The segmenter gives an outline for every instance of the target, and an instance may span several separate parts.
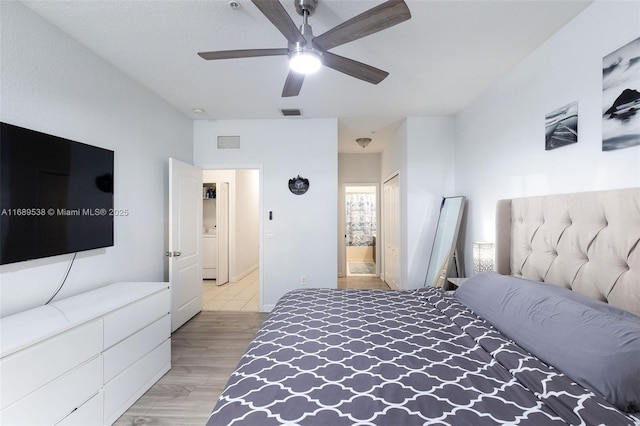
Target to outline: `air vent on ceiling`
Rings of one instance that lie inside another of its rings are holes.
[[[217,136],[217,149],[241,149],[241,143],[240,136]]]
[[[281,111],[284,116],[301,116],[301,112],[300,109],[282,109]]]

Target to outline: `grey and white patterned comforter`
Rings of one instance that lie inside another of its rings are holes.
[[[591,425],[625,425],[638,423],[603,400],[527,353],[477,317],[455,299],[434,288],[394,292],[358,290],[307,289],[290,292],[281,299],[261,328],[229,380],[208,422],[208,426],[247,425],[383,425],[404,426],[428,424],[478,425],[509,424],[536,425],[560,424]]]

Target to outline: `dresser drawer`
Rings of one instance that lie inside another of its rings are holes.
[[[104,316],[104,348],[107,349],[144,328],[148,325],[165,316],[170,312],[170,296],[168,288],[157,293],[153,294],[110,313]]]
[[[138,361],[130,366],[104,386],[104,416],[105,424],[111,424],[147,390],[165,373],[170,369],[171,353],[171,347],[170,340],[165,340],[163,343]]]
[[[104,394],[102,390],[100,392],[66,417],[63,420],[56,424],[56,426],[103,426],[103,414]]]
[[[170,315],[166,314],[162,318],[116,345],[112,347],[104,353],[104,380],[106,384],[113,378],[124,370],[130,365],[137,361],[170,337]]]
[[[102,356],[96,357],[65,375],[50,383],[5,409],[0,412],[0,424],[16,426],[25,425],[52,425],[63,419],[98,393],[102,385]]]
[[[102,320],[94,320],[50,338],[37,344],[12,354],[0,360],[0,389],[0,410],[5,408],[42,387],[98,354],[102,351]],[[101,373],[99,379],[103,379]]]

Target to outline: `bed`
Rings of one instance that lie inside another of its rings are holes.
[[[510,424],[640,425],[633,413],[640,409],[640,188],[504,200],[497,204],[496,273],[483,273],[470,278],[453,295],[432,287],[404,291],[306,289],[289,292],[280,300],[252,341],[213,409],[207,425],[404,425],[439,424],[473,425]]]

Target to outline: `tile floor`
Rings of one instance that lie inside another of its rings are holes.
[[[203,280],[203,311],[234,311],[259,312],[259,271],[256,269],[240,281],[233,283],[229,283],[218,286],[215,280]],[[344,277],[338,279],[338,288],[345,289],[376,289],[389,290],[389,286],[377,277],[363,274]]]
[[[203,280],[203,310],[208,311],[243,311],[258,312],[259,308],[259,271],[257,269],[239,281],[234,283],[227,283],[218,287],[216,280]]]

